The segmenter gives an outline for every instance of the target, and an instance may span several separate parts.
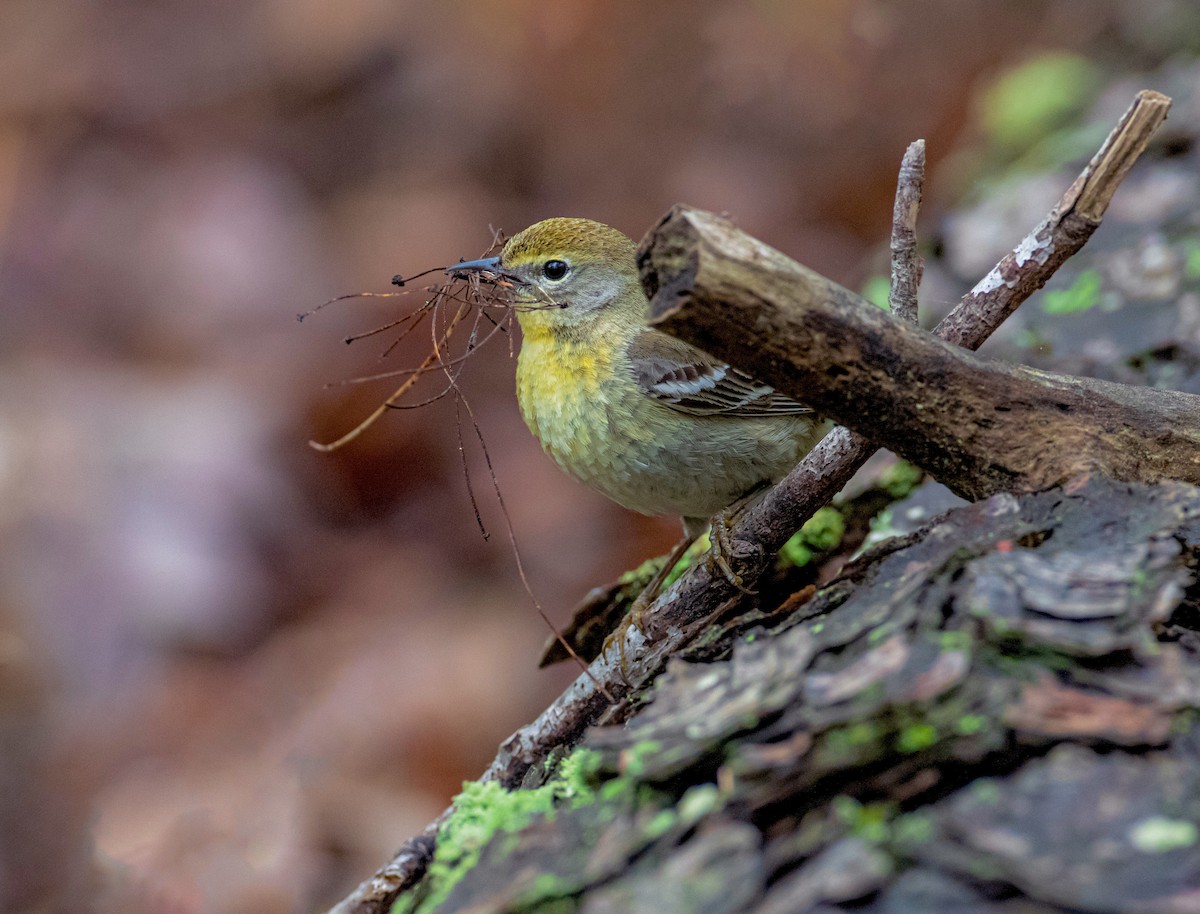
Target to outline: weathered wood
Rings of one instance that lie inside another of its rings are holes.
[[[593,751],[591,796],[489,842],[473,865],[448,887],[443,910],[482,912],[564,910],[757,912],[834,911],[842,901],[876,914],[904,911],[1195,911],[1200,872],[1200,779],[1195,750],[1200,692],[1200,654],[1180,637],[1196,611],[1195,566],[1200,539],[1200,489],[1185,484],[1129,485],[1096,476],[1032,496],[1000,495],[950,512],[907,543],[881,547],[788,617],[729,642],[711,663],[671,662],[626,726],[591,729],[581,745]],[[914,889],[914,872],[937,878],[958,903],[937,904]]]
[[[891,254],[891,279],[888,302],[891,313],[899,319],[911,324],[918,323],[918,293],[923,267],[918,248],[916,229],[925,173],[925,141],[917,140],[908,147],[902,160],[893,212],[892,231],[890,246]]]
[[[1051,374],[985,359],[903,323],[852,293],[744,233],[722,217],[678,206],[659,226],[641,251],[643,275],[652,286],[652,324],[708,351],[915,462],[953,490],[972,499],[1002,491],[1037,491],[1083,472],[1098,471],[1124,481],[1184,480],[1200,484],[1200,396]]]

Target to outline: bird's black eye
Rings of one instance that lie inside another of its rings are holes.
[[[542,267],[542,272],[545,278],[552,281],[562,280],[567,274],[569,267],[568,263],[562,260],[553,259],[545,262]]]

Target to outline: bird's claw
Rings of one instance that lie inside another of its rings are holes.
[[[627,670],[625,648],[630,628],[634,628],[645,637],[646,632],[643,626],[644,618],[653,596],[647,598],[647,594],[650,588],[646,588],[638,595],[629,611],[622,620],[604,640],[601,655],[606,655],[615,643],[618,655],[618,671],[627,686],[630,685]]]
[[[730,528],[734,512],[728,508],[713,516],[711,523],[710,543],[707,562],[710,573],[718,571],[729,584],[746,595],[755,595],[757,591],[746,588],[740,575],[735,571],[730,562],[730,558],[734,556]]]

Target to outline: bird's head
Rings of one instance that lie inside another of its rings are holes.
[[[518,317],[524,332],[570,333],[572,329],[586,327],[601,317],[642,324],[649,306],[639,281],[633,241],[619,231],[601,223],[581,218],[551,218],[530,226],[508,240],[498,257],[458,264],[447,269],[452,275],[479,271],[497,274],[515,283]]]

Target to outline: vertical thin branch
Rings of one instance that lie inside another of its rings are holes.
[[[916,223],[921,201],[925,169],[925,140],[919,139],[910,144],[902,158],[894,206],[890,247],[891,253],[891,282],[889,296],[890,309],[895,316],[910,323],[917,324],[918,304],[917,294],[923,271],[923,263],[918,251],[916,231]]]

